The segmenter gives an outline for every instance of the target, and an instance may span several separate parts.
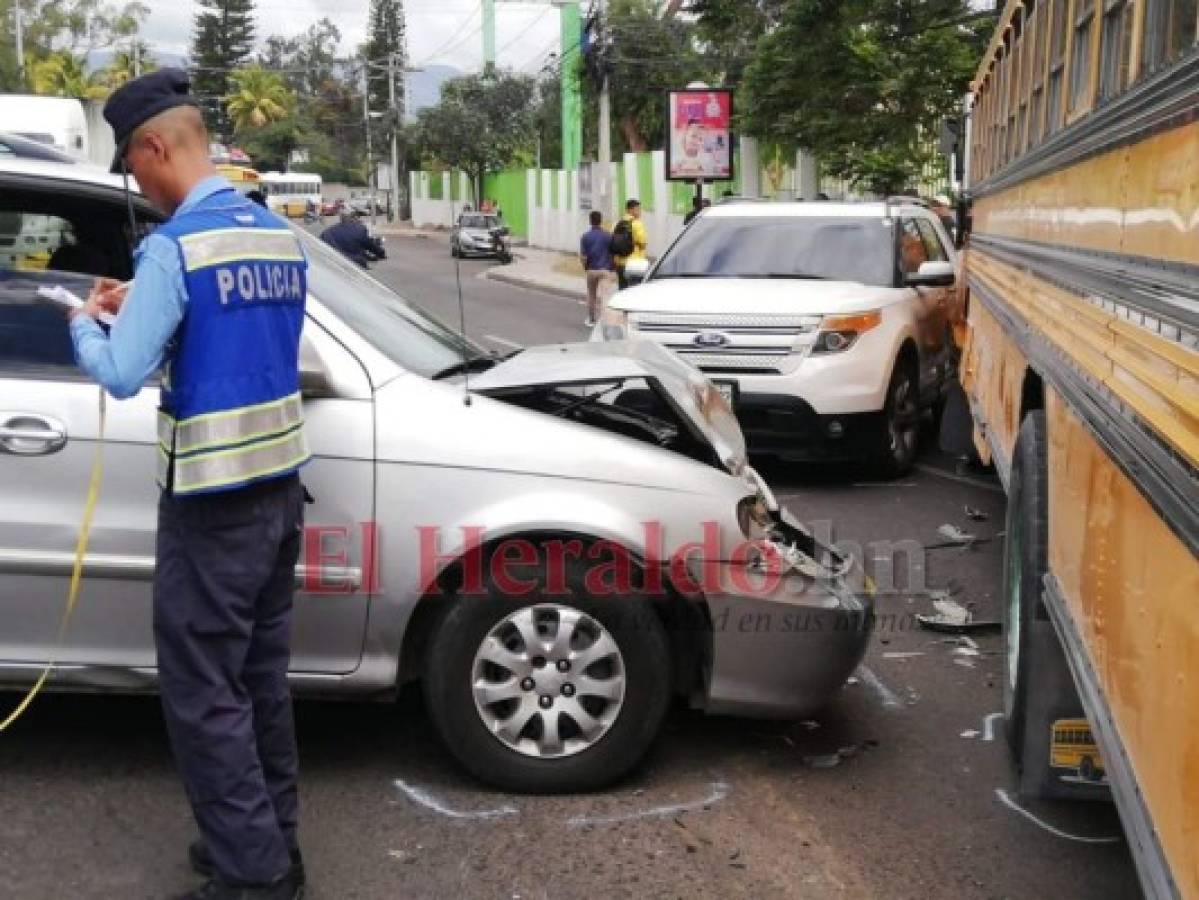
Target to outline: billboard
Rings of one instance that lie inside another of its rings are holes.
[[[732,92],[727,90],[687,89],[668,92],[667,98],[669,130],[665,156],[667,180],[698,181],[725,181],[734,178],[731,129],[733,108]]]

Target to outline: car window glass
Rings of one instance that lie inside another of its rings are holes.
[[[926,220],[915,220],[924,244],[928,260],[933,261],[948,261],[948,256],[932,223]]]
[[[83,378],[75,363],[72,344],[65,316],[61,310],[35,297],[39,286],[61,285],[82,298],[88,295],[96,275],[127,279],[132,273],[131,236],[138,240],[157,226],[143,217],[132,230],[124,204],[103,204],[76,195],[36,191],[10,191],[0,193],[0,373],[30,377]]]
[[[917,272],[922,264],[928,260],[928,255],[924,240],[914,220],[904,218],[900,224],[900,246],[899,251],[901,272],[905,274]]]

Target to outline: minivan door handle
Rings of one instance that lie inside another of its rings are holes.
[[[61,450],[67,442],[67,432],[64,424],[52,418],[24,413],[0,413],[0,451],[17,455],[30,456],[47,455]]]

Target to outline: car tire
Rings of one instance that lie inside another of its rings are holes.
[[[1006,645],[1003,692],[1006,737],[1018,766],[1022,763],[1026,722],[1029,672],[1029,641],[1036,624],[1035,618],[1040,599],[1042,578],[1047,569],[1048,521],[1046,476],[1047,458],[1044,412],[1034,411],[1026,416],[1019,430],[1009,484],[1003,569],[1004,631]]]
[[[671,653],[668,638],[648,599],[638,596],[601,597],[586,589],[584,567],[578,560],[566,559],[566,593],[550,595],[545,586],[550,583],[544,555],[519,579],[537,585],[522,596],[505,595],[490,578],[483,594],[456,597],[430,642],[423,682],[426,704],[435,728],[450,753],[479,780],[508,791],[547,794],[597,790],[622,777],[645,755],[659,733],[671,699]],[[572,629],[570,647],[546,644],[531,647],[522,633],[552,641],[566,627]],[[601,655],[581,669],[559,670],[561,659],[578,666],[592,651]]]
[[[918,451],[921,426],[918,377],[914,366],[902,359],[897,362],[888,385],[883,412],[883,418],[877,453],[877,468],[885,478],[898,478],[912,469]]]

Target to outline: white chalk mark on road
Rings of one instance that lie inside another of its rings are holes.
[[[1119,837],[1091,837],[1069,834],[1045,822],[1015,802],[1005,790],[997,788],[995,792],[996,797],[1006,806],[1039,826],[1043,829],[1061,838],[1077,842],[1091,844],[1105,844],[1120,843],[1123,839]]]
[[[490,334],[486,334],[482,336],[487,340],[516,349],[523,350],[524,346],[523,345],[499,336]]]
[[[982,740],[985,742],[990,742],[994,740],[994,722],[998,719],[1002,719],[1005,715],[1001,712],[996,712],[985,716],[983,722],[983,736]]]
[[[422,788],[407,783],[401,779],[396,778],[394,782],[395,786],[407,796],[410,800],[444,816],[455,819],[482,820],[518,815],[519,811],[516,807],[508,805],[494,809],[471,811],[463,811],[450,808]]]
[[[641,819],[673,817],[682,813],[704,808],[724,800],[730,792],[730,786],[723,782],[713,782],[708,796],[701,800],[688,803],[660,806],[618,814],[599,816],[577,815],[567,820],[567,824],[572,827],[612,824]]]
[[[858,673],[861,681],[870,687],[879,697],[884,707],[891,709],[900,709],[904,706],[899,699],[881,680],[871,669],[863,665],[858,667]]]

